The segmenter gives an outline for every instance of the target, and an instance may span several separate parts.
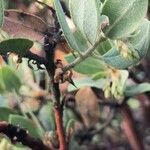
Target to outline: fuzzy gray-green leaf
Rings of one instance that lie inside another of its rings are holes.
[[[73,35],[73,34],[70,29],[66,21],[64,12],[63,11],[59,0],[54,0],[54,3],[56,11],[57,16],[61,27],[63,31],[65,37],[70,47],[74,50],[78,51],[79,49],[79,48]]]
[[[101,71],[105,71],[107,68],[104,62],[91,56],[91,57],[88,58],[79,64],[80,65],[75,66],[74,70],[78,72],[83,74],[92,75],[96,73]],[[74,62],[74,58],[73,55],[67,55],[65,58],[70,64],[73,60]]]
[[[118,39],[127,36],[137,28],[140,22],[146,15],[148,4],[148,0],[106,0],[104,4],[103,10],[103,14],[109,17],[109,20],[110,24],[104,31],[107,37],[111,38],[112,39]]]
[[[100,19],[101,9],[101,5],[100,1],[96,0],[83,0],[79,2],[78,0],[70,0],[70,10],[71,16],[77,28],[87,39],[90,43],[94,43],[95,42],[99,32],[97,31],[100,30]]]
[[[129,37],[131,38],[128,38],[129,41],[138,52],[141,59],[142,58],[147,54],[148,49],[150,45],[150,21],[146,19],[143,19],[141,24],[138,28],[136,32],[134,34],[136,35]]]
[[[145,92],[149,92],[150,90],[150,83],[142,83],[138,85],[134,85],[126,88],[125,93],[125,95],[129,97],[129,96],[132,97],[130,96],[135,96],[141,94]]]

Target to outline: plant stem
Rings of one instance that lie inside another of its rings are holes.
[[[55,114],[54,112],[55,116],[55,118],[57,133],[59,141],[59,149],[62,150],[66,150],[67,148],[66,142],[65,139],[65,133],[64,132],[62,118],[61,109],[60,105],[59,107],[57,106],[55,106],[54,110]]]
[[[144,150],[144,146],[142,140],[142,139],[136,127],[135,121],[134,120],[130,109],[126,102],[126,101],[122,103],[124,104],[122,104],[120,109],[123,117],[123,121],[122,124],[124,132],[126,135],[131,146],[133,150]]]
[[[91,55],[100,42],[104,41],[106,39],[104,37],[100,36],[95,43],[95,44],[88,48],[82,55],[83,56],[81,56],[77,58],[71,63],[63,68],[64,73],[65,72],[71,69],[76,66],[76,65],[80,63]]]
[[[54,108],[54,112],[56,127],[56,131],[58,136],[59,144],[59,149],[61,150],[65,150],[67,149],[67,145],[65,139],[65,135],[63,127],[62,112],[60,102],[60,94],[59,85],[58,83],[54,83],[54,80],[52,80],[51,84],[50,82],[51,86],[51,91],[53,96]]]
[[[52,43],[52,45],[49,41],[49,37],[47,36],[45,36],[44,43],[44,49],[46,54],[46,58],[47,62],[45,66],[47,71],[50,78],[50,91],[53,97],[54,108],[54,112],[56,127],[56,131],[58,136],[59,144],[59,149],[62,150],[66,150],[67,148],[66,142],[65,139],[65,135],[63,127],[62,113],[60,101],[60,96],[59,83],[55,83],[54,81],[54,77],[56,68],[54,60],[54,48],[56,47],[56,43]]]
[[[51,91],[53,96],[54,108],[54,114],[55,118],[56,128],[57,133],[59,142],[59,149],[62,150],[66,150],[67,148],[66,146],[65,135],[63,127],[62,112],[60,104],[60,94],[59,85],[58,83],[54,83],[54,80],[52,80],[51,84],[50,82],[51,86]]]

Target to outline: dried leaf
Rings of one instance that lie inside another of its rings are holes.
[[[44,32],[46,31],[47,27],[46,23],[40,18],[37,16],[27,13],[16,10],[6,10],[5,13],[4,21],[2,29],[6,32],[10,34],[14,37],[24,37],[32,39],[32,40],[40,42],[42,40]]]

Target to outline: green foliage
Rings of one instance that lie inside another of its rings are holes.
[[[150,91],[150,84],[148,83],[142,83],[140,84],[131,86],[127,87],[126,86],[125,95],[129,97],[138,95],[143,93],[148,92]]]
[[[70,11],[72,19],[76,26],[78,31],[80,31],[89,42],[93,44],[96,40],[97,36],[99,36],[99,26],[100,22],[101,6],[100,1],[94,0],[83,0],[79,2],[78,0],[71,0],[69,1],[70,5]]]
[[[24,56],[29,49],[33,46],[33,42],[31,40],[23,38],[14,38],[10,39],[4,40],[0,42],[0,53],[1,55],[5,55],[9,52],[12,52],[18,54],[20,56]]]
[[[73,69],[76,71],[83,74],[92,75],[98,72],[102,71],[106,71],[107,67],[104,63],[104,62],[93,57],[90,57],[88,58],[84,61],[80,63],[81,64],[77,66]],[[73,61],[75,58],[74,59],[73,55],[69,54],[71,55],[68,55],[65,57],[66,59],[69,63]]]
[[[99,53],[100,55],[104,55],[105,53],[105,56],[107,52],[112,48],[112,44],[110,40],[107,40],[99,44],[97,48],[96,49]]]
[[[93,78],[98,79],[101,77],[105,76],[105,71],[104,67],[100,67],[98,71],[98,60],[97,59],[102,62],[103,61],[110,66],[114,67],[118,69],[125,69],[136,64],[146,55],[149,45],[150,41],[149,26],[149,21],[143,18],[145,17],[147,9],[147,0],[141,1],[143,0],[122,1],[124,0],[118,1],[112,0],[104,2],[103,7],[102,14],[106,15],[105,18],[101,13],[101,4],[96,1],[83,1],[80,3],[75,0],[70,0],[70,10],[71,16],[76,26],[78,31],[76,32],[77,38],[77,42],[81,51],[85,51],[90,46],[89,42],[93,44],[95,43],[97,37],[101,35],[100,30],[100,25],[105,26],[104,32],[106,36],[113,39],[124,38],[122,42],[123,43],[121,47],[118,46],[118,42],[116,43],[107,39],[96,47],[96,49],[100,54],[96,53],[97,58],[93,58],[89,58],[74,68],[77,71],[84,74],[95,74]],[[73,61],[73,57],[70,55],[65,58],[69,63]],[[109,25],[107,25],[107,15],[109,20]],[[127,53],[125,57],[123,53]],[[135,31],[134,34],[131,32]],[[93,63],[94,65],[90,67]],[[87,60],[91,59],[91,61]],[[126,47],[126,49],[123,48]]]
[[[148,1],[149,0],[107,0],[104,4],[102,13],[105,15],[109,17],[110,25],[106,28],[104,32],[105,32],[106,36],[112,39],[118,39],[127,36],[131,33],[137,28],[141,21],[145,16],[147,11]]]
[[[131,37],[127,38],[127,40],[126,44],[124,43],[127,47],[127,50],[121,48],[117,48],[116,46],[111,49],[106,53],[103,55],[104,59],[105,62],[110,65],[119,69],[124,69],[134,65],[140,61],[146,54],[148,50],[150,43],[150,22],[146,19],[144,19],[141,24]],[[127,51],[128,54],[127,55],[129,56],[123,57],[119,51]]]
[[[78,45],[80,49],[80,51],[85,51],[88,47],[88,43],[81,33],[79,31],[75,31],[77,32],[74,32],[74,36]]]
[[[132,66],[139,62],[140,60],[138,53],[134,50],[133,50],[128,49],[127,51],[127,55],[129,55],[125,57],[121,55],[116,47],[113,48],[109,51],[111,52],[106,53],[106,54],[103,58],[105,62],[109,65],[118,69],[126,69],[130,66]]]
[[[52,132],[55,128],[55,123],[53,109],[53,104],[52,103],[48,103],[48,104],[43,106],[40,110],[38,114],[38,117],[40,121],[44,127],[47,131],[51,131],[52,129]]]
[[[80,51],[79,50],[81,49],[79,48],[74,36],[73,35],[73,34],[70,29],[66,21],[65,16],[63,11],[59,0],[54,0],[54,3],[56,11],[57,16],[62,29],[64,33],[66,39],[72,50]]]
[[[16,75],[10,68],[11,67],[6,66],[1,68],[0,69],[0,91],[1,93],[6,92],[11,92],[15,90],[17,92],[18,92],[21,86],[21,82],[20,80]]]
[[[138,53],[141,59],[142,58],[146,56],[144,55],[146,55],[150,45],[150,21],[146,19],[143,19],[139,27],[138,28],[131,37],[128,38],[128,41],[132,44],[134,48]]]
[[[8,121],[9,116],[12,114],[16,114],[18,113],[14,110],[7,107],[0,107],[0,121]]]

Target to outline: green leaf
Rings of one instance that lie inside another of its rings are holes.
[[[18,113],[14,110],[7,107],[0,107],[0,121],[8,121],[10,115],[12,114],[16,114]]]
[[[133,66],[134,65],[140,61],[140,57],[138,51],[134,50],[133,46],[130,44],[128,45],[124,43],[123,45],[126,46],[127,49],[123,49],[118,47],[118,49],[115,45],[113,48],[103,55],[103,59],[105,62],[106,63],[109,65],[118,69],[125,69],[129,67],[129,66]],[[122,52],[125,53],[123,52],[127,53],[127,56],[124,56],[121,54]]]
[[[80,32],[76,31],[75,33],[74,31],[74,36],[79,47],[80,47],[80,51],[86,51],[88,48],[88,44],[85,38],[84,38]]]
[[[103,7],[103,14],[109,17],[109,20],[110,24],[104,31],[106,36],[112,39],[118,39],[127,36],[131,33],[136,30],[141,21],[146,15],[148,4],[148,0],[106,0]]]
[[[3,0],[0,0],[0,26],[1,28],[3,24],[4,14],[4,4]]]
[[[148,92],[150,91],[150,83],[140,83],[142,84],[135,85],[128,87],[126,87],[125,94],[127,96],[132,97],[130,96],[135,96],[143,93]]]
[[[33,112],[29,110],[29,114],[31,118],[30,118],[33,122],[34,124],[37,128],[37,132],[41,139],[42,138],[44,137],[44,135],[45,132],[42,126],[41,125],[41,124],[38,119]]]
[[[3,91],[8,92],[6,91],[12,92],[14,89],[17,93],[18,92],[21,86],[21,82],[14,72],[7,66],[4,66],[6,67],[0,68],[0,87],[1,87]]]
[[[76,86],[75,88],[73,85],[69,84],[68,89],[69,92],[77,90],[83,87],[94,87],[102,89],[104,85],[105,81],[103,79],[95,80],[97,81],[90,79],[92,78],[86,77],[87,78],[75,79],[73,80]]]
[[[101,5],[100,1],[96,0],[83,0],[79,2],[78,0],[70,0],[69,3],[70,10],[71,16],[75,25],[76,25],[78,31],[79,31],[87,38],[89,42],[93,44],[96,40],[100,29],[100,19],[101,9]]]
[[[54,0],[54,4],[56,11],[57,16],[61,27],[63,31],[65,37],[69,45],[72,49],[77,51],[80,50],[76,42],[76,40],[73,35],[73,34],[70,29],[66,21],[65,16],[65,15],[62,8],[59,0]]]
[[[106,53],[112,48],[111,41],[109,40],[107,40],[99,44],[97,48],[96,49],[100,54],[101,55],[102,55]]]
[[[16,115],[10,115],[9,119],[9,123],[11,123],[11,124],[20,126],[20,127],[25,129],[28,130],[29,134],[31,134],[33,137],[38,138],[40,137],[37,131],[37,128],[34,123],[30,120],[22,116]]]
[[[134,65],[140,61],[141,60],[136,58],[130,59],[132,58],[126,58],[120,55],[116,55],[118,56],[110,57],[104,57],[105,64],[106,63],[109,65],[118,69],[125,69],[129,67]]]
[[[40,121],[44,127],[47,131],[54,130],[55,130],[55,122],[53,108],[53,104],[52,103],[48,103],[48,104],[43,106],[40,110],[38,114],[38,117]]]
[[[12,52],[17,54],[21,56],[24,56],[29,49],[33,46],[33,41],[29,40],[30,39],[20,38],[15,38],[6,40],[0,42],[0,55],[5,55],[9,52]]]
[[[104,57],[113,57],[119,55],[119,52],[115,46],[113,47],[102,56]]]
[[[91,79],[96,80],[107,77],[108,73],[107,71],[100,71],[102,72],[98,72],[91,77],[93,78]]]
[[[141,58],[142,58],[146,55],[150,45],[150,21],[146,20],[148,19],[143,19],[140,26],[138,28],[134,33],[134,35],[128,38],[128,42],[130,42],[137,51],[140,57]]]
[[[88,75],[92,75],[96,73],[101,71],[105,71],[107,68],[104,62],[91,56],[92,57],[89,57],[78,65],[76,66],[75,66],[74,70],[80,73]],[[70,63],[75,59],[73,55],[69,54],[70,55],[65,56],[65,58],[69,64]]]

